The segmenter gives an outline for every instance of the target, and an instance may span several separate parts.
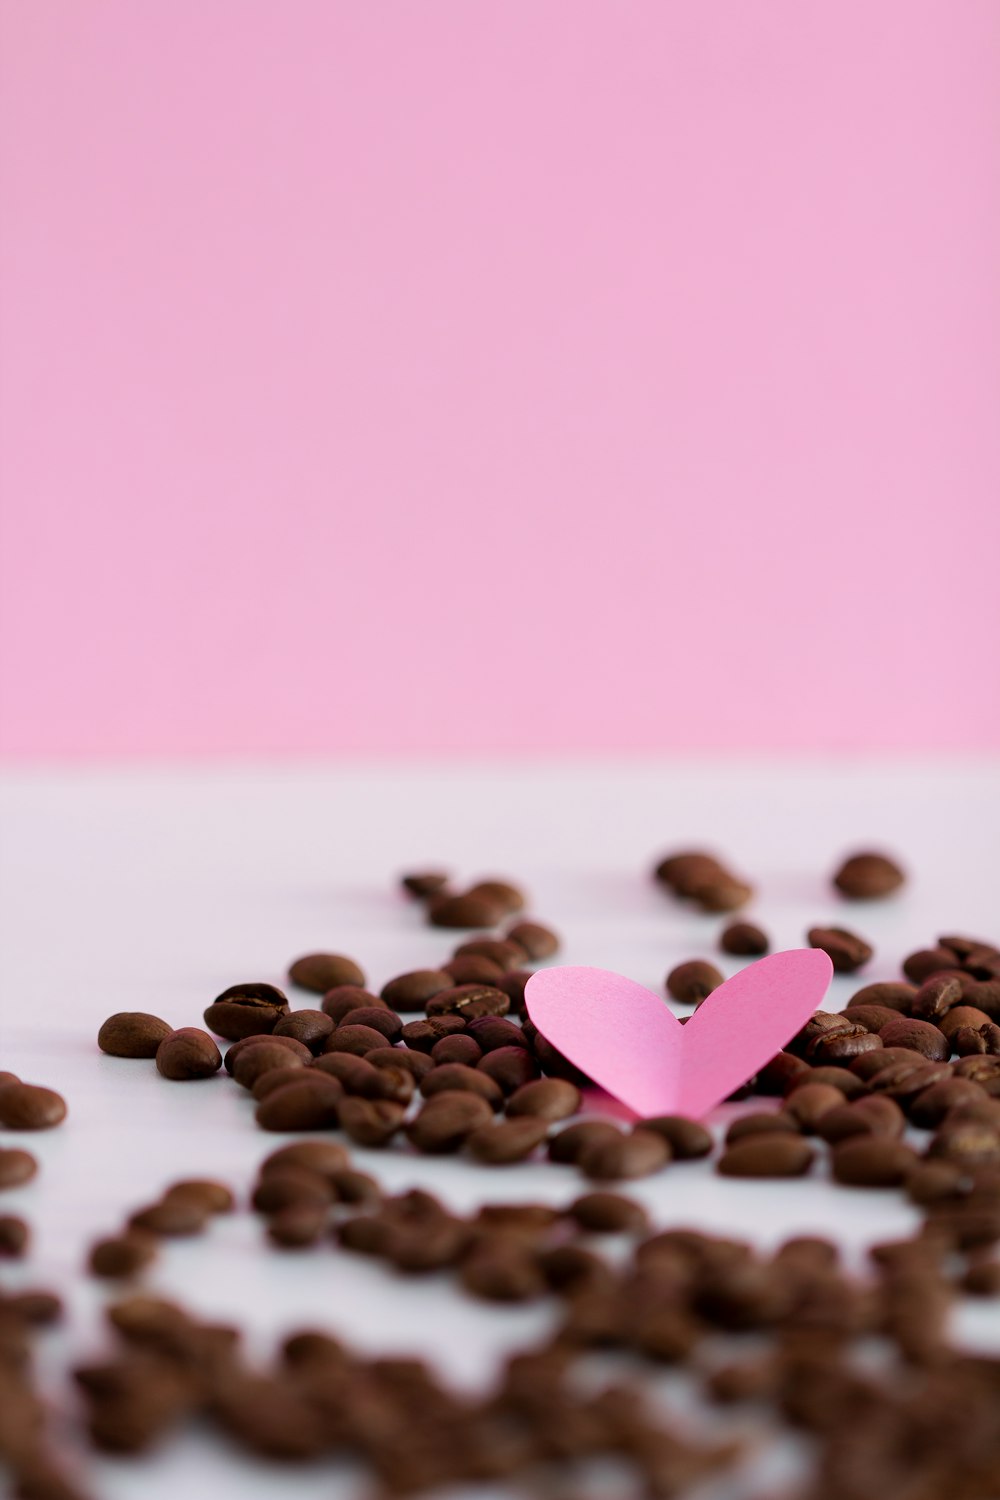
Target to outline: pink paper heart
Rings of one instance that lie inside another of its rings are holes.
[[[731,1094],[780,1051],[820,1006],[833,972],[829,956],[818,948],[775,953],[745,968],[712,992],[683,1026],[662,999],[634,981],[610,971],[580,966],[556,967],[533,974],[524,991],[530,1019],[554,1046],[594,1081],[643,1117],[675,1112],[699,1118]]]

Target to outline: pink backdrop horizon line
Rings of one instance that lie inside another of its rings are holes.
[[[992,0],[845,0],[834,6],[790,0],[535,0],[527,6],[313,0],[0,1],[0,755],[8,760],[330,755],[997,752],[1000,746],[1000,7]]]

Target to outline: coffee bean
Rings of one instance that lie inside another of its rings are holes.
[[[507,941],[514,943],[523,950],[530,960],[538,963],[554,956],[559,952],[561,945],[558,935],[546,925],[532,921],[521,921],[508,928],[505,936]]]
[[[893,1048],[883,1047],[882,1050],[860,1055],[850,1063],[850,1072],[864,1082],[869,1083],[881,1072],[900,1064],[912,1066],[916,1060],[909,1049],[898,1047]]]
[[[245,1050],[236,1061],[232,1070],[234,1081],[244,1088],[252,1090],[259,1079],[272,1070],[302,1069],[310,1059],[307,1051],[305,1058],[280,1045],[275,1045],[269,1040]]]
[[[710,993],[724,982],[724,976],[713,964],[702,960],[691,960],[674,967],[668,974],[666,980],[667,993],[675,999],[684,1004],[698,1005]]]
[[[806,1056],[809,1061],[819,1064],[846,1066],[860,1055],[880,1050],[884,1044],[880,1035],[871,1033],[862,1025],[848,1023],[844,1026],[824,1033],[814,1038],[806,1048]],[[903,1018],[899,1018],[904,1024],[913,1025]]]
[[[328,1216],[325,1209],[309,1204],[296,1204],[281,1209],[269,1219],[266,1234],[273,1244],[283,1249],[301,1249],[313,1246],[322,1238],[327,1228]]]
[[[866,900],[881,899],[895,892],[905,881],[905,874],[896,862],[883,854],[870,852],[861,852],[846,858],[832,878],[832,884],[847,898],[855,900]]]
[[[545,1290],[545,1281],[531,1251],[514,1241],[499,1239],[494,1243],[480,1247],[461,1262],[459,1269],[459,1279],[467,1292],[484,1300],[505,1303],[525,1302],[540,1296]]]
[[[969,1102],[977,1103],[983,1099],[982,1090],[973,1081],[957,1077],[949,1077],[922,1090],[913,1097],[909,1104],[908,1115],[912,1123],[922,1128],[935,1129],[951,1111]]]
[[[435,1064],[458,1063],[473,1067],[482,1057],[482,1050],[476,1041],[465,1032],[442,1038],[431,1049],[431,1057]]]
[[[28,1289],[6,1296],[3,1304],[5,1311],[23,1323],[36,1327],[48,1327],[60,1321],[63,1315],[63,1304],[61,1298],[54,1292],[38,1289]]]
[[[218,1071],[222,1063],[222,1057],[213,1039],[203,1029],[186,1027],[171,1032],[159,1045],[156,1055],[156,1067],[161,1076],[172,1081],[189,1081],[207,1078]]]
[[[37,1130],[51,1128],[60,1124],[66,1118],[67,1106],[61,1095],[51,1089],[18,1081],[0,1086],[0,1125],[13,1130]]]
[[[363,1007],[373,1007],[377,1008],[387,1005],[380,997],[362,987],[353,985],[340,985],[324,993],[321,1002],[321,1010],[337,1025],[351,1012]]]
[[[921,1162],[908,1177],[906,1183],[906,1194],[911,1201],[920,1206],[926,1206],[957,1198],[967,1191],[970,1182],[965,1170],[958,1164],[941,1160]]]
[[[420,1079],[435,1066],[435,1058],[402,1046],[374,1049],[366,1054],[363,1061],[378,1068],[402,1068],[408,1071],[418,1084]],[[347,1092],[360,1092],[352,1088]]]
[[[369,1060],[379,1049],[375,1049],[364,1058],[350,1053],[325,1053],[314,1061],[310,1072],[333,1078],[340,1082],[346,1093],[364,1096],[377,1097],[380,1087],[377,1075],[378,1070]]]
[[[917,1053],[931,1061],[946,1061],[950,1053],[950,1046],[944,1034],[937,1026],[925,1021],[900,1016],[885,1026],[880,1034],[884,1047],[900,1047]]]
[[[948,1011],[962,1002],[963,996],[963,986],[960,980],[946,974],[938,974],[933,976],[918,989],[911,1002],[910,1014],[916,1018],[926,1021],[936,1021]]]
[[[324,1140],[293,1142],[269,1154],[260,1165],[259,1172],[263,1176],[271,1172],[294,1168],[314,1173],[332,1180],[342,1171],[350,1168],[350,1157],[346,1148],[340,1144]]]
[[[720,947],[723,952],[737,956],[760,956],[768,953],[770,944],[767,934],[759,927],[749,922],[739,921],[728,924],[720,936]]]
[[[401,1034],[401,1040],[407,1048],[430,1054],[436,1043],[446,1036],[466,1032],[466,1022],[458,1015],[446,1015],[412,1022],[404,1025]]]
[[[785,1098],[806,1083],[830,1085],[838,1089],[847,1101],[864,1096],[869,1092],[867,1083],[853,1072],[841,1065],[830,1065],[814,1067],[792,1078],[786,1090]],[[872,1054],[859,1054],[865,1056]]]
[[[487,897],[469,893],[461,894],[442,893],[431,898],[427,906],[428,919],[431,925],[442,928],[455,929],[495,928],[503,918],[505,910],[502,905]]]
[[[1000,1262],[993,1260],[982,1260],[974,1263],[967,1269],[961,1278],[960,1287],[966,1294],[974,1296],[995,1297],[1000,1294]]]
[[[340,1103],[340,1124],[349,1137],[358,1144],[367,1147],[380,1147],[388,1144],[392,1137],[402,1126],[406,1111],[405,1105],[386,1099],[364,1099],[348,1095]]]
[[[467,955],[449,960],[442,968],[449,975],[453,986],[471,983],[493,985],[504,972],[499,965],[484,957],[475,955]]]
[[[869,1086],[872,1093],[886,1095],[897,1100],[906,1107],[909,1101],[923,1089],[952,1075],[948,1064],[925,1061],[916,1054],[910,1054],[912,1061],[895,1063],[889,1068],[882,1070],[870,1080]]]
[[[801,1134],[801,1127],[798,1121],[786,1111],[780,1112],[769,1111],[743,1115],[730,1124],[725,1135],[725,1144],[728,1146],[742,1139],[763,1134],[783,1133],[788,1134]]]
[[[717,1164],[717,1172],[726,1176],[763,1178],[801,1176],[808,1172],[815,1155],[808,1143],[800,1136],[769,1132],[762,1134],[748,1136],[725,1149]]]
[[[460,985],[439,993],[429,1000],[426,1007],[428,1018],[438,1018],[450,1015],[456,1015],[467,1023],[489,1016],[503,1016],[508,1012],[510,1004],[509,998],[503,991],[492,986],[480,985]]]
[[[206,1226],[210,1215],[202,1203],[194,1200],[181,1198],[165,1199],[133,1213],[128,1220],[129,1228],[149,1233],[159,1237],[184,1237],[202,1233]]]
[[[518,1015],[525,1015],[524,995],[526,986],[532,975],[531,971],[522,969],[505,972],[495,982],[495,986],[508,996],[511,1011]],[[1000,1004],[998,1004],[998,1013],[1000,1013]]]
[[[407,893],[419,899],[425,899],[438,893],[447,885],[449,877],[443,872],[436,870],[429,870],[404,874],[400,879],[401,886]]]
[[[155,1260],[158,1253],[156,1236],[144,1231],[129,1231],[120,1235],[99,1240],[91,1247],[88,1263],[90,1272],[96,1276],[109,1279],[127,1279],[138,1274]]]
[[[310,1070],[303,1073],[302,1080],[289,1083],[272,1093],[258,1104],[255,1117],[257,1124],[265,1130],[284,1132],[306,1131],[335,1127],[338,1121],[340,1103],[346,1102],[337,1080]]]
[[[324,1055],[340,1052],[362,1057],[371,1050],[384,1048],[387,1039],[383,1033],[367,1025],[339,1024],[324,1043]]]
[[[717,877],[725,874],[724,867],[716,857],[704,851],[682,851],[663,857],[654,869],[654,878],[674,889],[680,895],[688,894],[707,878]]]
[[[468,1035],[475,1040],[484,1053],[512,1046],[520,1047],[526,1051],[530,1051],[530,1041],[523,1027],[512,1021],[500,1017],[486,1016],[468,1023]]]
[[[934,975],[944,971],[953,970],[956,966],[955,955],[945,948],[920,949],[905,957],[902,966],[904,975],[916,985],[922,985]]]
[[[525,1085],[540,1078],[541,1070],[534,1056],[520,1046],[507,1046],[489,1052],[477,1062],[476,1068],[494,1080],[506,1095],[511,1095]]]
[[[31,1237],[30,1228],[26,1221],[16,1215],[0,1215],[0,1258],[21,1258],[27,1253]]]
[[[328,1175],[311,1170],[306,1165],[287,1164],[277,1165],[262,1175],[253,1192],[251,1203],[256,1212],[267,1215],[278,1213],[289,1207],[311,1207],[326,1211],[334,1201],[336,1194]]]
[[[992,1056],[969,1056],[958,1060],[953,1065],[952,1070],[955,1076],[970,1079],[992,1095],[1000,1094],[1000,1060]]]
[[[544,1037],[539,1032],[532,1036],[532,1049],[542,1071],[548,1076],[559,1078],[581,1088],[590,1086],[591,1081]]]
[[[525,1160],[548,1136],[548,1122],[531,1116],[521,1116],[480,1126],[471,1132],[465,1143],[470,1154],[479,1162],[489,1165],[506,1165]]]
[[[451,975],[442,970],[415,970],[400,975],[384,984],[380,997],[396,1011],[410,1012],[423,1010],[427,1002],[440,992],[455,987]]]
[[[916,986],[899,982],[874,982],[864,986],[854,994],[849,1003],[848,1009],[852,1009],[856,1005],[877,1005],[903,1013],[909,1013],[917,992]]]
[[[379,1033],[383,1039],[383,1046],[386,1041],[392,1044],[399,1040],[403,1024],[399,1016],[385,1005],[374,1007],[363,1007],[353,1010],[340,1020],[336,1028],[336,1032],[342,1032],[349,1027],[366,1027]],[[340,1050],[331,1045],[329,1050]]]
[[[264,1046],[272,1050],[281,1048],[294,1059],[308,1065],[312,1056],[308,1048],[301,1042],[289,1037],[271,1035],[252,1036],[235,1043],[227,1049],[224,1060],[225,1070],[232,1075],[240,1059],[249,1051]],[[289,1065],[294,1066],[294,1060]]]
[[[641,1123],[643,1128],[658,1133],[668,1142],[673,1157],[678,1160],[694,1160],[710,1154],[713,1144],[711,1133],[699,1122],[681,1115],[663,1115],[645,1119]]]
[[[274,986],[262,983],[236,984],[223,991],[205,1011],[204,1018],[207,1027],[217,1035],[231,1041],[237,1041],[250,1036],[271,1033],[280,1017],[288,1012],[288,1002],[283,993]]]
[[[954,1006],[938,1019],[938,1025],[941,1032],[950,1042],[962,1028],[978,1029],[991,1023],[988,1015],[974,1006],[962,1004]]]
[[[522,967],[525,957],[525,950],[518,944],[508,939],[496,938],[477,938],[463,942],[456,947],[453,955],[455,959],[470,956],[484,957],[494,963],[501,972],[514,972]]]
[[[856,1004],[853,1000],[843,1013],[845,1019],[873,1034],[880,1034],[883,1027],[889,1022],[900,1019],[900,1012],[885,1006],[874,1004]]]
[[[355,961],[342,955],[318,953],[305,956],[295,961],[289,968],[289,980],[299,987],[317,993],[324,994],[340,986],[348,985],[362,987],[366,984],[364,972]]]
[[[529,1081],[514,1091],[507,1101],[506,1110],[508,1117],[529,1116],[552,1122],[563,1120],[579,1112],[582,1102],[580,1091],[572,1084],[564,1080],[548,1078]]]
[[[794,1089],[787,1097],[783,1107],[799,1124],[806,1134],[816,1133],[821,1117],[831,1109],[841,1107],[845,1097],[832,1085],[807,1083]]]
[[[831,1144],[859,1135],[878,1135],[896,1139],[903,1135],[906,1121],[902,1111],[893,1099],[873,1095],[839,1106],[822,1114],[815,1124],[815,1133]]]
[[[756,1076],[754,1091],[759,1094],[772,1097],[782,1097],[795,1079],[805,1079],[812,1071],[807,1063],[788,1050],[779,1053],[765,1065]]]
[[[627,1135],[619,1133],[617,1138],[593,1141],[580,1152],[578,1163],[585,1175],[595,1180],[618,1180],[636,1178],[648,1175],[666,1166],[671,1157],[671,1149],[665,1138],[657,1132],[636,1127]]]
[[[937,1131],[928,1149],[929,1157],[941,1158],[964,1165],[1000,1162],[1000,1126],[987,1122],[964,1118],[950,1119],[946,1118]]]
[[[421,1093],[428,1098],[439,1092],[457,1090],[475,1093],[485,1100],[495,1110],[500,1109],[504,1097],[500,1086],[490,1077],[476,1068],[470,1068],[460,1064],[447,1064],[435,1068],[421,1080],[420,1087]]]
[[[647,1232],[649,1222],[648,1215],[644,1207],[628,1197],[609,1191],[594,1191],[582,1195],[571,1204],[567,1212],[580,1228],[595,1233],[621,1233],[638,1234]]]
[[[334,1022],[332,1017],[322,1010],[304,1009],[282,1016],[277,1022],[272,1033],[273,1037],[287,1037],[298,1041],[313,1053],[320,1051],[326,1038],[333,1031]]]
[[[524,891],[516,885],[504,879],[492,877],[477,882],[469,888],[467,894],[481,896],[503,907],[505,913],[512,914],[522,911],[527,903]]]
[[[959,1028],[952,1036],[952,1045],[959,1056],[986,1055],[1000,1055],[1000,1027],[991,1021],[979,1027],[965,1026]]]
[[[151,1059],[155,1057],[159,1044],[172,1030],[168,1023],[153,1015],[141,1012],[119,1012],[106,1019],[98,1032],[98,1046],[106,1054],[119,1057]]]
[[[407,1136],[413,1146],[424,1154],[446,1154],[458,1151],[473,1130],[492,1121],[493,1109],[484,1099],[468,1091],[453,1090],[439,1092],[429,1098],[418,1114],[406,1127]]]
[[[225,1214],[233,1211],[235,1204],[234,1194],[226,1185],[213,1179],[192,1178],[179,1180],[171,1184],[164,1195],[167,1200],[182,1197],[190,1198],[197,1202],[210,1214]]]
[[[369,1174],[350,1168],[345,1168],[332,1174],[331,1180],[338,1201],[349,1205],[371,1204],[381,1199],[381,1190],[376,1179]]]
[[[33,1179],[37,1175],[38,1165],[36,1158],[30,1153],[19,1148],[0,1149],[0,1191],[19,1187]]]
[[[576,1164],[584,1151],[591,1147],[615,1141],[622,1133],[619,1126],[608,1121],[587,1119],[566,1127],[550,1139],[548,1149],[549,1159],[553,1162],[565,1164]]]
[[[917,1154],[902,1142],[883,1135],[859,1135],[842,1141],[834,1146],[831,1156],[831,1169],[834,1179],[841,1184],[864,1187],[893,1187],[902,1185],[918,1164]]]
[[[807,934],[807,940],[811,947],[825,951],[832,961],[835,972],[844,973],[853,973],[872,958],[874,950],[864,939],[846,929],[835,927],[812,927]]]

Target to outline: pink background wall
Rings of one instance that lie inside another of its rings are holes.
[[[2,747],[10,754],[176,753],[248,750],[1000,748],[1000,4],[988,0],[93,0],[2,0],[3,340]]]

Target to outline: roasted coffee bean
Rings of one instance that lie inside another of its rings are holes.
[[[302,1165],[287,1164],[276,1167],[262,1175],[252,1195],[251,1204],[256,1212],[268,1215],[279,1212],[290,1206],[316,1207],[325,1210],[331,1206],[337,1196],[329,1176]]]
[[[396,1046],[374,1049],[366,1054],[363,1061],[378,1068],[405,1068],[417,1082],[435,1066],[435,1058],[405,1047]],[[360,1092],[356,1089],[349,1089],[348,1092]]]
[[[935,974],[954,969],[956,965],[955,954],[942,947],[931,949],[922,949],[908,955],[903,961],[902,968],[906,977],[916,985],[922,985]]]
[[[28,1289],[7,1296],[3,1303],[6,1312],[22,1322],[33,1327],[47,1327],[59,1322],[63,1315],[63,1302],[56,1293],[40,1289]]]
[[[351,1012],[363,1007],[380,1007],[387,1004],[380,997],[362,987],[353,985],[342,985],[325,992],[320,1003],[323,1013],[329,1016],[336,1026]]]
[[[908,1106],[908,1116],[912,1123],[922,1128],[935,1129],[953,1109],[959,1108],[966,1103],[979,1103],[983,1098],[982,1090],[973,1081],[957,1077],[949,1077],[922,1090],[913,1097]]]
[[[401,1033],[401,1040],[406,1047],[429,1054],[437,1042],[446,1036],[466,1032],[466,1022],[460,1015],[445,1015],[437,1017],[405,1023]]]
[[[49,1088],[17,1081],[0,1085],[0,1126],[13,1130],[37,1130],[51,1128],[60,1124],[66,1118],[67,1106],[61,1095]]]
[[[512,1021],[499,1017],[487,1016],[468,1023],[468,1035],[474,1039],[484,1053],[512,1046],[520,1047],[527,1051],[530,1050],[530,1042],[523,1027]]]
[[[439,993],[455,986],[450,974],[442,970],[415,970],[400,975],[386,983],[381,990],[381,998],[397,1012],[422,1011],[429,1000]]]
[[[424,1154],[446,1154],[458,1151],[472,1131],[491,1122],[493,1118],[493,1107],[479,1096],[467,1091],[451,1090],[432,1095],[423,1106],[419,1113],[406,1127],[406,1133],[412,1145]]]
[[[458,1274],[461,1284],[468,1293],[484,1300],[505,1303],[525,1302],[540,1296],[546,1289],[544,1278],[532,1251],[515,1240],[498,1237],[494,1243],[482,1245],[461,1261]]]
[[[556,1077],[572,1083],[581,1088],[588,1087],[591,1081],[539,1032],[532,1036],[532,1047],[542,1072],[551,1077]]]
[[[318,953],[305,956],[295,961],[289,968],[289,980],[299,987],[317,993],[324,994],[340,986],[346,985],[364,987],[366,982],[364,972],[355,961],[342,955]]]
[[[269,1039],[243,1051],[232,1067],[232,1078],[243,1088],[252,1089],[258,1080],[269,1071],[276,1070],[303,1069],[311,1060],[309,1052],[304,1047],[305,1056],[292,1051],[285,1046],[276,1044]]]
[[[482,984],[493,985],[505,971],[497,964],[485,957],[474,955],[467,955],[449,960],[442,968],[449,975],[453,986],[468,984]]]
[[[814,1158],[813,1150],[801,1136],[770,1132],[748,1136],[727,1147],[717,1162],[717,1172],[729,1176],[763,1178],[801,1176],[808,1172]]]
[[[304,1009],[282,1016],[276,1023],[273,1033],[273,1037],[287,1037],[296,1040],[314,1053],[321,1050],[323,1043],[334,1027],[334,1019],[322,1010]]]
[[[988,1094],[996,1095],[1000,1092],[1000,1059],[987,1055],[963,1057],[953,1064],[952,1069],[954,1076],[966,1078],[978,1083]]]
[[[896,862],[883,854],[871,852],[861,852],[846,858],[832,878],[832,884],[847,898],[855,900],[881,899],[895,892],[905,882],[905,874]]]
[[[822,926],[810,928],[806,936],[810,946],[826,952],[832,961],[835,972],[844,973],[853,973],[872,958],[874,950],[864,939],[846,929]]]
[[[950,1054],[950,1046],[944,1034],[937,1026],[925,1021],[900,1016],[885,1026],[880,1034],[884,1047],[901,1047],[917,1053],[931,1061],[945,1061]]]
[[[861,1055],[850,1064],[850,1072],[868,1085],[880,1073],[901,1064],[911,1068],[918,1059],[908,1049],[900,1047],[889,1048],[885,1047],[880,1051]]]
[[[681,851],[661,858],[654,870],[654,879],[671,887],[679,894],[686,894],[709,878],[726,874],[723,864],[714,856],[704,851]]]
[[[266,1234],[273,1244],[284,1249],[300,1249],[310,1247],[318,1243],[326,1231],[328,1220],[327,1212],[322,1208],[307,1204],[297,1204],[281,1209],[269,1219]]]
[[[337,1125],[341,1102],[347,1103],[338,1081],[313,1070],[304,1073],[301,1081],[292,1082],[277,1090],[258,1104],[255,1117],[258,1125],[265,1130],[284,1132],[304,1131],[331,1128]]]
[[[383,1048],[386,1044],[386,1038],[383,1032],[366,1025],[341,1024],[337,1026],[324,1043],[324,1055],[340,1052],[362,1057],[371,1050]]]
[[[155,1260],[158,1253],[156,1237],[148,1232],[135,1230],[97,1241],[91,1248],[88,1264],[92,1275],[109,1279],[126,1279],[138,1274]]]
[[[697,1005],[724,982],[724,976],[713,964],[702,960],[691,960],[674,967],[668,974],[666,980],[667,993],[673,998],[683,1004]]]
[[[870,1032],[862,1024],[848,1025],[819,1035],[810,1042],[806,1050],[806,1056],[809,1061],[818,1064],[846,1066],[860,1055],[880,1050],[883,1044],[880,1035]]]
[[[508,1046],[489,1052],[478,1061],[475,1068],[494,1080],[506,1095],[511,1095],[528,1083],[540,1079],[541,1071],[539,1064],[531,1053],[518,1046]]]
[[[369,1174],[350,1168],[345,1168],[332,1174],[331,1180],[338,1201],[349,1205],[371,1204],[380,1200],[381,1190],[376,1179]]]
[[[897,1139],[903,1135],[906,1121],[902,1111],[893,1099],[879,1096],[872,1096],[841,1105],[822,1114],[815,1124],[815,1133],[828,1142],[835,1143],[853,1136],[876,1135]]]
[[[698,885],[691,891],[691,898],[707,913],[723,914],[740,909],[750,901],[754,894],[754,888],[751,884],[728,874],[718,878],[709,879]]]
[[[278,1019],[289,1011],[287,999],[281,991],[274,986],[263,983],[246,983],[231,986],[220,994],[213,1003],[206,1008],[204,1015],[205,1024],[212,1032],[231,1041],[238,1041],[250,1036],[271,1033]]]
[[[768,953],[770,944],[767,934],[759,927],[749,922],[739,921],[728,924],[720,936],[720,947],[723,952],[737,956],[760,956]]]
[[[336,1079],[347,1094],[376,1097],[379,1089],[376,1067],[368,1059],[376,1055],[374,1051],[364,1058],[350,1053],[325,1053],[314,1061],[309,1073],[324,1075]]]
[[[380,1147],[386,1145],[402,1126],[406,1112],[405,1105],[386,1099],[364,1099],[347,1095],[340,1104],[340,1126],[355,1143],[367,1147]]]
[[[943,1160],[921,1162],[908,1177],[906,1183],[906,1192],[909,1199],[918,1206],[927,1206],[960,1197],[970,1189],[971,1180],[962,1166]]]
[[[213,1179],[192,1178],[179,1180],[171,1184],[164,1195],[165,1200],[183,1197],[194,1199],[210,1214],[225,1214],[233,1211],[235,1204],[234,1194],[226,1185]]]
[[[199,1234],[206,1228],[210,1215],[202,1203],[194,1200],[181,1198],[171,1199],[165,1198],[159,1202],[132,1213],[128,1221],[129,1228],[162,1237],[184,1237]]]
[[[942,1158],[963,1165],[1000,1162],[1000,1126],[987,1122],[959,1117],[955,1119],[946,1118],[937,1131],[928,1149],[929,1157]]]
[[[310,1062],[312,1054],[303,1043],[290,1037],[280,1037],[272,1034],[249,1037],[233,1044],[227,1049],[224,1060],[225,1070],[232,1075],[239,1060],[249,1051],[261,1046],[272,1048],[282,1048],[289,1054],[306,1064]]]
[[[291,1167],[321,1175],[333,1180],[339,1172],[350,1168],[350,1158],[347,1149],[341,1144],[325,1140],[293,1142],[269,1154],[261,1164],[259,1171],[262,1176],[275,1171],[281,1171]]]
[[[527,1082],[517,1089],[507,1101],[506,1112],[509,1117],[529,1116],[552,1122],[563,1120],[579,1112],[583,1101],[580,1091],[572,1084],[564,1080],[548,1078]]]
[[[28,1252],[31,1236],[30,1227],[23,1218],[15,1215],[0,1215],[0,1258],[22,1258]]]
[[[141,1012],[121,1012],[111,1015],[102,1025],[98,1034],[98,1046],[106,1054],[119,1057],[151,1059],[155,1057],[159,1043],[173,1030],[168,1023],[153,1015]]]
[[[756,1076],[754,1092],[768,1097],[782,1097],[796,1079],[805,1079],[812,1071],[808,1064],[791,1052],[783,1051],[778,1054],[765,1065]]]
[[[792,1090],[787,1097],[783,1106],[784,1110],[796,1120],[806,1134],[815,1133],[822,1118],[829,1110],[843,1106],[844,1097],[839,1090],[831,1085],[806,1083]]]
[[[875,1004],[855,1003],[853,1000],[843,1012],[844,1018],[872,1033],[879,1034],[886,1024],[900,1018],[900,1012],[885,1006]]]
[[[518,944],[507,939],[495,938],[476,938],[459,944],[454,951],[453,958],[472,956],[484,957],[490,960],[503,972],[516,971],[524,964],[525,950]]]
[[[555,956],[559,951],[561,944],[559,937],[552,929],[545,925],[534,921],[520,921],[507,929],[505,936],[507,941],[514,943],[521,948],[531,961],[539,962]]]
[[[476,1068],[470,1068],[460,1064],[447,1064],[433,1069],[420,1083],[421,1093],[428,1098],[442,1091],[460,1090],[475,1093],[485,1100],[495,1110],[501,1107],[503,1100],[503,1092],[495,1080]]]
[[[438,893],[446,887],[449,878],[446,873],[436,870],[407,873],[400,877],[400,884],[405,892],[419,899],[425,899]]]
[[[300,1070],[294,1067],[278,1067],[265,1072],[256,1080],[250,1092],[255,1102],[260,1102],[289,1083],[296,1082],[303,1076]]]
[[[700,1158],[710,1154],[713,1144],[711,1133],[699,1122],[681,1115],[664,1115],[641,1120],[642,1127],[660,1134],[668,1143],[673,1157],[678,1160],[690,1160]]]
[[[989,1016],[978,1007],[962,1004],[953,1007],[940,1017],[937,1024],[945,1038],[950,1042],[962,1028],[978,1029],[991,1024]]]
[[[426,1007],[428,1018],[438,1018],[450,1015],[456,1015],[467,1023],[489,1016],[502,1016],[508,1012],[510,1004],[509,997],[502,991],[492,986],[480,985],[461,985],[439,993],[429,1000]]]
[[[627,1134],[619,1133],[614,1139],[594,1140],[579,1153],[578,1164],[585,1175],[594,1180],[608,1181],[637,1178],[649,1175],[665,1167],[671,1158],[671,1149],[665,1137],[654,1131],[643,1129],[640,1125]]]
[[[576,1164],[584,1151],[591,1147],[615,1141],[622,1133],[620,1127],[610,1121],[587,1119],[566,1127],[550,1139],[548,1149],[549,1160],[564,1164]]]
[[[508,881],[498,878],[492,877],[478,881],[470,887],[466,894],[485,898],[501,906],[508,915],[522,911],[526,904],[525,894],[519,887]]]
[[[933,976],[920,986],[913,998],[910,1007],[910,1014],[916,1018],[926,1021],[935,1021],[963,1000],[963,986],[960,980],[947,974],[939,974]]]
[[[511,1011],[518,1015],[524,1015],[525,1011],[524,995],[526,986],[532,975],[531,971],[522,969],[505,972],[495,982],[495,987],[501,989],[509,998]],[[1000,1012],[1000,1003],[997,1010]]]
[[[798,1121],[786,1111],[751,1112],[738,1118],[729,1125],[724,1138],[727,1146],[747,1137],[774,1133],[801,1134],[801,1127]]]
[[[804,1056],[812,1043],[820,1037],[840,1031],[850,1031],[855,1025],[847,1015],[817,1011],[788,1043],[788,1049],[797,1055]]]
[[[567,1211],[568,1215],[581,1229],[595,1233],[618,1233],[641,1234],[647,1231],[649,1222],[648,1215],[644,1207],[632,1199],[610,1191],[594,1191],[585,1194],[575,1200]]]
[[[399,1040],[403,1024],[399,1016],[384,1004],[373,1007],[361,1007],[350,1012],[340,1020],[336,1028],[338,1033],[349,1027],[366,1027],[379,1032],[385,1042],[393,1044]],[[331,1046],[329,1050],[340,1050]]]
[[[404,1105],[408,1104],[413,1097],[416,1089],[416,1081],[413,1074],[404,1067],[394,1068],[380,1067],[375,1070],[376,1080],[374,1088],[360,1097],[387,1100]]]
[[[831,1170],[834,1179],[841,1184],[862,1187],[893,1187],[902,1185],[918,1164],[919,1159],[914,1151],[900,1141],[883,1135],[868,1134],[845,1139],[834,1146],[831,1156]]]
[[[30,1181],[36,1176],[38,1169],[37,1159],[30,1153],[19,1148],[0,1149],[0,1191],[19,1187]]]
[[[442,1038],[433,1046],[430,1056],[435,1064],[458,1063],[474,1067],[483,1055],[482,1050],[473,1037],[464,1032]]]
[[[505,914],[505,908],[493,899],[468,893],[460,894],[449,894],[445,892],[430,898],[427,905],[428,920],[432,926],[450,929],[494,928],[501,922]]]
[[[867,1083],[843,1065],[815,1066],[793,1078],[786,1089],[786,1097],[805,1084],[825,1084],[837,1088],[847,1101],[866,1095],[869,1091]]]
[[[913,1061],[909,1063],[898,1063],[879,1072],[870,1082],[870,1091],[876,1095],[886,1095],[898,1101],[906,1107],[908,1101],[930,1085],[952,1075],[948,1064],[934,1063],[921,1059],[917,1054],[911,1054]]]
[[[952,1045],[959,1056],[988,1055],[1000,1055],[1000,1027],[991,1021],[977,1028],[969,1026],[960,1027],[952,1036]]]
[[[854,994],[849,1003],[848,1010],[857,1005],[868,1004],[882,1006],[888,1009],[909,1014],[917,991],[916,986],[900,982],[874,982],[864,986]]]
[[[171,1032],[159,1045],[156,1055],[156,1067],[161,1076],[172,1081],[187,1081],[203,1079],[211,1076],[218,1071],[222,1063],[221,1053],[208,1033],[198,1028],[186,1027]]]
[[[473,1130],[466,1140],[466,1148],[477,1161],[489,1165],[507,1165],[527,1159],[547,1138],[549,1122],[529,1116],[521,1116],[483,1125]]]

